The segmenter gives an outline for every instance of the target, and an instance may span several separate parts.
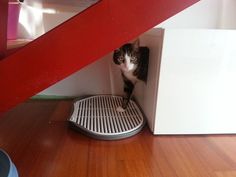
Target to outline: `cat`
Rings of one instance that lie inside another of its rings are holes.
[[[129,43],[125,44],[118,49],[115,50],[113,54],[113,60],[116,65],[120,68],[122,77],[124,84],[124,94],[123,98],[122,105],[117,108],[118,113],[119,112],[124,112],[126,109],[128,105],[136,83],[139,81],[144,81],[146,84],[147,78],[148,67],[149,57],[149,49],[146,47],[140,47],[140,43],[139,38],[132,43]]]

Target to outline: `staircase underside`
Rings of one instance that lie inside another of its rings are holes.
[[[105,55],[124,43],[129,41],[163,21],[200,0],[128,0],[124,1],[116,0],[103,0],[47,33],[0,62],[0,112],[4,112],[50,86],[63,79]]]

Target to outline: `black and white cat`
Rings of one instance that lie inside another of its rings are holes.
[[[117,64],[121,71],[122,76],[124,83],[124,92],[125,92],[122,105],[117,108],[117,111],[122,112],[124,112],[127,107],[129,102],[136,83],[140,80],[146,82],[147,80],[148,65],[149,57],[149,49],[146,47],[140,47],[139,43],[140,43],[138,38],[134,43],[129,43],[125,44],[118,49],[114,51],[113,58],[114,63]]]

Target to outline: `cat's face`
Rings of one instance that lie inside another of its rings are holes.
[[[133,71],[137,68],[137,64],[138,64],[140,58],[139,49],[139,42],[137,39],[133,44],[129,43],[124,45],[118,49],[114,51],[113,58],[114,62],[119,65],[119,66],[122,70],[127,72],[128,71]]]

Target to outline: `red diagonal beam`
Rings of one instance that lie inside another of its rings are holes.
[[[5,111],[68,76],[105,55],[122,44],[132,39],[156,25],[200,0],[103,0],[88,9],[39,38],[4,60],[0,61],[0,112]]]

